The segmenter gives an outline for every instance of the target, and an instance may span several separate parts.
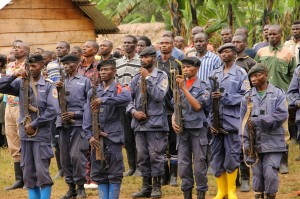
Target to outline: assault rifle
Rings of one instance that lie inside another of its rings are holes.
[[[183,130],[183,125],[182,108],[182,104],[180,96],[178,83],[176,82],[176,78],[179,74],[179,71],[175,69],[173,69],[169,72],[171,72],[172,84],[173,95],[174,103],[174,109],[175,123],[179,126],[180,130],[179,132],[181,133]]]
[[[146,79],[145,78],[141,76],[141,89],[140,87],[141,99],[140,104],[138,108],[138,110],[143,112],[143,113],[147,115],[147,106],[148,102],[147,89]]]

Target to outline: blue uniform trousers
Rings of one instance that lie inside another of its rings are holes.
[[[283,153],[284,152],[273,152],[271,153],[260,153],[259,156],[259,163],[252,167],[253,175],[253,190],[256,192],[264,192],[264,190],[266,194],[273,194],[277,192],[278,192],[279,179],[278,178],[278,170]]]
[[[84,132],[83,131],[81,126],[71,126],[67,128],[60,127],[59,129],[60,135],[60,142],[59,140],[60,149],[61,163],[65,178],[66,183],[71,184],[83,185],[86,181],[85,173],[86,169],[85,165],[87,160],[86,157],[87,151],[89,148],[89,144],[87,140],[80,135]]]
[[[140,131],[136,131],[135,136],[137,147],[138,164],[140,168],[143,177],[149,177],[147,178],[163,176],[164,172],[164,154],[167,146],[167,142],[168,136],[167,132],[161,132],[145,131],[147,132]]]
[[[185,129],[179,136],[178,153],[178,157],[179,175],[182,181],[181,187],[182,191],[186,191],[193,188],[194,184],[194,181],[192,164],[194,164],[194,172],[196,184],[196,190],[206,192],[208,189],[207,181],[208,183],[207,174],[207,170],[206,157],[208,141],[207,140],[207,128],[202,128],[198,130],[191,130]]]
[[[212,152],[211,155],[211,164],[215,177],[219,177],[222,173],[226,171],[226,172],[230,173],[237,169],[239,167],[240,161],[241,146],[238,134],[237,132],[229,132],[229,134],[227,135],[213,135],[211,147]]]
[[[21,165],[23,172],[23,178],[26,189],[27,188],[41,187],[48,186],[53,184],[51,177],[50,178],[49,167],[51,158],[55,156],[54,155],[51,147],[51,143],[42,142],[36,141],[27,141],[21,140]]]
[[[92,180],[96,182],[98,184],[121,184],[122,182],[123,174],[124,170],[124,166],[122,150],[122,144],[120,143],[116,143],[112,142],[109,140],[104,138],[104,155],[105,159],[104,161],[96,160],[96,154],[95,150],[92,151],[91,156],[91,176]]]

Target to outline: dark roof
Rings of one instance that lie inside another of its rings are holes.
[[[73,3],[79,8],[94,22],[96,34],[106,34],[118,32],[119,30],[114,24],[111,20],[104,15],[102,13],[99,9],[96,8],[96,4],[94,3],[92,3],[87,0],[72,0]]]

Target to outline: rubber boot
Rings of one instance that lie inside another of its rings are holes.
[[[62,197],[61,198],[61,199],[65,199],[76,198],[77,194],[76,189],[76,185],[74,184],[68,184],[69,188],[68,192]]]
[[[14,162],[14,166],[15,178],[15,183],[11,186],[6,188],[6,190],[12,190],[20,188],[23,188],[24,184],[23,179],[23,174],[22,170],[20,166],[20,162]]]
[[[162,186],[170,184],[169,183],[169,177],[170,179],[169,169],[168,160],[164,161],[164,174],[161,178],[161,184]]]
[[[236,193],[236,181],[238,170],[237,168],[236,170],[231,173],[226,172],[227,178],[228,194],[228,199],[238,199]]]
[[[178,166],[178,162],[173,160],[171,160],[170,163],[170,185],[173,186],[178,186],[177,180]]]
[[[99,199],[109,199],[109,184],[99,184],[98,187],[98,191]]]
[[[250,190],[250,184],[248,180],[242,180],[241,186],[240,189],[241,192],[249,192]]]
[[[110,183],[109,186],[109,199],[119,199],[120,190],[121,184],[114,184]]]
[[[266,199],[275,199],[276,198],[276,194],[266,194]]]
[[[142,176],[142,174],[138,165],[137,164],[135,171],[132,176]]]
[[[161,186],[161,177],[154,177],[153,180],[153,188],[151,194],[151,198],[160,198],[162,197]]]
[[[217,195],[212,199],[222,199],[226,196],[228,195],[227,179],[227,177],[226,172],[223,172],[220,177],[217,177],[217,184],[218,190]]]
[[[188,189],[190,190],[187,190],[183,192],[184,196],[184,199],[192,199],[192,189]]]
[[[205,196],[206,192],[202,191],[197,191],[197,199],[205,199]]]
[[[76,199],[82,199],[87,197],[86,194],[85,190],[84,185],[78,185],[77,192],[77,194]]]
[[[152,186],[152,179],[147,177],[143,177],[143,183],[142,187],[140,191],[132,194],[132,198],[146,198],[144,197],[149,198],[151,196]]]
[[[41,198],[40,187],[36,187],[28,189],[28,199],[40,199]]]
[[[249,192],[250,190],[250,182],[249,184],[250,178],[250,168],[246,166],[247,165],[243,162],[245,161],[241,161],[240,168],[241,177],[242,181],[240,189],[241,192]]]
[[[255,193],[254,197],[255,195],[255,199],[264,199],[264,193]]]
[[[287,144],[287,152],[283,154],[280,165],[279,172],[282,174],[287,174],[289,172],[288,167],[288,151],[289,149]]]
[[[42,187],[41,190],[41,195],[40,199],[50,199],[51,197],[51,192],[52,186],[44,186],[46,187]]]
[[[52,179],[57,179],[63,177],[63,172],[60,160],[60,152],[59,151],[55,151],[55,156],[57,164],[58,170],[58,171],[54,178]]]

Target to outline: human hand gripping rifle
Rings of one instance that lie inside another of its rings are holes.
[[[251,96],[251,90],[247,99],[247,110],[244,116],[242,123],[242,140],[244,140],[244,132],[246,124],[248,128],[248,133],[249,147],[246,149],[245,150],[244,143],[245,142],[242,143],[243,149],[244,161],[246,165],[246,166],[251,167],[257,164],[259,160],[258,151],[257,153],[256,136],[256,131],[251,122],[250,115],[251,117],[251,113],[253,106],[252,100],[250,96]]]
[[[183,130],[183,125],[182,108],[182,104],[180,96],[178,83],[176,82],[176,78],[179,74],[179,71],[175,69],[173,69],[169,72],[171,72],[172,84],[173,95],[174,103],[174,112],[175,122],[179,127],[179,132],[180,134]]]
[[[67,108],[66,95],[70,93],[66,93],[65,86],[65,75],[61,66],[59,70],[60,74],[60,80],[63,84],[63,86],[58,88],[58,92],[59,104],[61,110],[61,114],[65,113],[67,112]],[[69,126],[70,124],[74,124],[75,121],[72,119],[71,119],[67,121],[66,120],[62,120],[63,126]]]
[[[147,103],[148,98],[147,91],[147,85],[145,77],[142,77],[141,75],[141,85],[140,89],[141,97],[140,104],[138,108],[138,111],[140,111],[144,113],[146,116],[147,114],[147,109],[148,101]]]
[[[25,117],[22,123],[23,123],[24,127],[32,122],[32,118],[31,117],[30,112],[33,112],[38,114],[38,108],[32,106],[30,102],[32,101],[30,94],[30,83],[32,84],[32,88],[37,101],[37,92],[36,90],[34,81],[29,68],[30,67],[28,58],[26,58],[25,63],[25,68],[27,75],[24,79],[23,82],[23,88],[22,86],[23,94],[23,98],[24,98],[23,102]],[[37,128],[33,133],[27,132],[26,133],[28,137],[34,137],[37,133]]]
[[[99,141],[99,145],[100,145],[99,149],[96,149],[96,160],[103,160],[105,159],[104,154],[104,147],[103,138],[100,134],[99,113],[99,109],[91,109],[92,113],[92,128],[93,136],[95,139]],[[97,99],[97,86],[98,86],[96,78],[95,80],[94,78],[92,90],[91,102]]]
[[[224,130],[224,129],[220,127],[220,123],[219,108],[219,103],[220,99],[216,98],[213,98],[212,100],[213,118],[213,122],[212,127],[217,130],[217,134],[221,134],[228,135],[228,132]],[[212,92],[221,92],[219,85],[219,82],[216,80],[219,79],[215,76],[210,76],[209,79],[212,80],[213,83],[212,88]]]

